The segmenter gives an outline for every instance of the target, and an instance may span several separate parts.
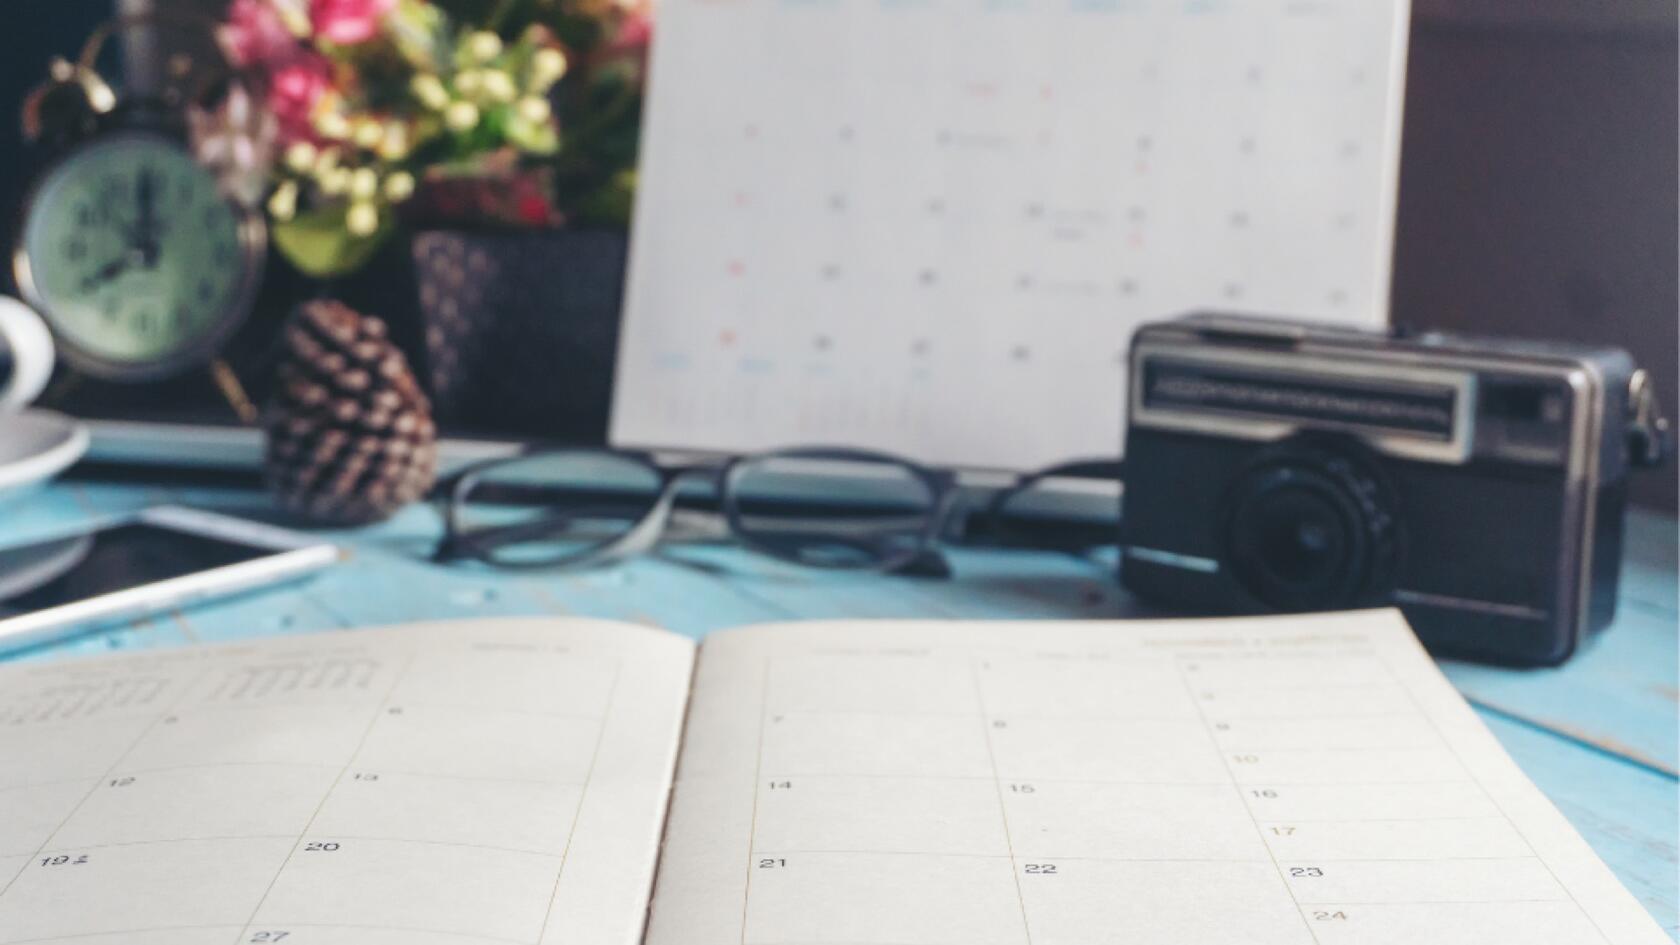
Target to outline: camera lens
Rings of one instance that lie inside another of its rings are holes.
[[[1291,444],[1264,454],[1235,484],[1229,493],[1226,523],[1226,563],[1256,600],[1274,609],[1289,611],[1332,608],[1378,602],[1387,596],[1395,553],[1394,518],[1385,488],[1360,460],[1334,451]]]

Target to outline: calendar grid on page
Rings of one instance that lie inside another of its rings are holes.
[[[439,945],[599,942],[600,924],[626,918],[578,909],[578,901],[599,901],[603,878],[617,886],[615,860],[600,856],[603,841],[634,863],[638,853],[600,828],[624,814],[611,808],[636,792],[658,799],[668,775],[653,745],[624,750],[626,712],[639,701],[630,692],[652,679],[681,683],[683,674],[663,675],[657,663],[633,667],[617,644],[569,645],[533,632],[480,643],[373,633],[336,647],[293,646],[206,656],[159,654],[151,676],[103,679],[97,666],[44,667],[7,709],[0,745],[17,765],[0,775],[0,942],[373,943],[416,941]],[[115,900],[102,889],[148,889]],[[597,782],[603,771],[614,785],[604,796]]]
[[[1606,940],[1373,650],[1361,648],[1277,655],[1037,653],[988,647],[821,654],[780,647],[765,658],[741,940],[746,945],[886,945],[931,942],[1066,945],[1166,940],[1322,945],[1344,942],[1475,942],[1494,934],[1542,943]]]

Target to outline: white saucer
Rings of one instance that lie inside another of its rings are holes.
[[[90,437],[88,429],[83,423],[53,412],[38,410],[0,413],[0,505],[15,501],[42,485],[79,459],[88,448]]]

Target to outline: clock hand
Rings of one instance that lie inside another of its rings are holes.
[[[112,281],[128,269],[131,262],[130,254],[125,254],[109,262],[93,273],[83,278],[81,285],[83,291],[90,291],[102,284]]]
[[[147,268],[155,268],[159,251],[158,240],[158,221],[155,214],[156,206],[155,178],[150,168],[142,167],[139,171],[136,186],[137,235],[135,248],[141,253],[143,265]]]

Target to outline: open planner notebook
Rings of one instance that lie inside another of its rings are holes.
[[[731,630],[696,646],[672,634],[598,621],[539,619],[420,625],[0,668],[0,943],[536,945],[1240,945],[1374,943],[1401,945],[1659,945],[1668,939],[1486,732],[1392,611],[1306,617],[1133,623],[821,623]]]

